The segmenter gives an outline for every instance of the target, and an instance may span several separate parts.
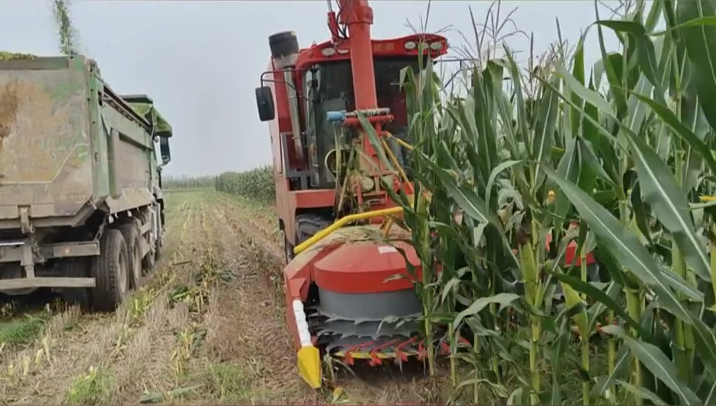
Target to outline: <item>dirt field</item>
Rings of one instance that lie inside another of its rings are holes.
[[[400,375],[394,367],[359,377],[348,376],[338,379],[342,391],[310,391],[297,374],[293,349],[285,326],[279,276],[283,265],[282,238],[270,209],[212,191],[170,192],[167,214],[167,237],[162,257],[154,273],[147,276],[142,286],[114,315],[85,315],[55,302],[37,304],[37,297],[30,303],[4,304],[0,318],[0,404],[135,404],[139,403],[226,404],[369,403],[373,404],[432,403],[440,401],[439,385],[413,373]]]

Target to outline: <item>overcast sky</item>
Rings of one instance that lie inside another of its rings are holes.
[[[125,1],[73,0],[70,7],[80,38],[81,52],[97,60],[105,80],[120,94],[145,93],[151,96],[159,109],[173,126],[172,161],[166,171],[173,175],[209,175],[227,171],[241,171],[272,162],[267,124],[258,121],[253,89],[259,85],[259,76],[267,68],[269,53],[267,37],[278,31],[295,30],[302,48],[328,39],[325,1]],[[0,0],[2,50],[53,56],[58,53],[57,37],[50,0]],[[517,6],[513,19],[522,31],[535,33],[536,52],[545,51],[557,38],[555,19],[559,19],[563,36],[575,43],[582,29],[594,20],[594,3],[590,1],[532,1],[503,1],[503,14]],[[482,20],[490,3],[485,1],[444,1],[433,1],[427,31],[435,31],[451,25],[452,29],[444,34],[452,47],[464,44],[460,31],[469,36],[472,29],[468,10],[471,6],[477,19]],[[374,38],[388,38],[411,34],[406,21],[419,25],[420,17],[425,15],[427,1],[397,1],[377,0],[371,2],[375,17],[373,32]],[[586,57],[592,62],[599,58],[594,35],[590,35]],[[528,51],[528,41],[516,38],[512,46],[521,51]]]

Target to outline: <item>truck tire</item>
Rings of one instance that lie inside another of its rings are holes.
[[[161,230],[158,234],[157,239],[155,245],[155,263],[161,258],[161,254],[163,246],[163,233]]]
[[[159,215],[159,226],[157,232],[157,238],[155,242],[155,264],[161,257],[162,250],[163,246],[163,238],[165,221],[164,210],[164,204],[158,201],[157,208]]]
[[[59,288],[54,290],[62,299],[66,304],[79,306],[83,311],[87,311],[91,310],[90,295],[90,289],[84,288]],[[64,277],[90,277],[89,267],[89,263],[86,258],[65,258],[56,265],[58,273]]]
[[[100,256],[93,257],[90,268],[90,275],[96,279],[96,287],[91,290],[92,295],[92,305],[95,310],[102,312],[112,312],[120,305],[127,295],[129,290],[129,273],[130,269],[127,245],[121,232],[116,229],[106,229],[100,240]]]
[[[152,251],[151,249],[142,260],[143,275],[146,275],[150,273],[154,270],[156,261],[156,246],[157,242],[155,241]]]
[[[130,289],[138,289],[142,273],[142,257],[141,248],[142,250],[139,221],[132,219],[129,223],[123,224],[117,227],[122,234],[126,244],[129,262]]]
[[[154,269],[156,260],[156,240],[154,244],[147,253],[142,259],[142,275],[148,275]],[[145,211],[143,211],[136,217],[141,220],[142,224],[151,223],[151,215]],[[148,240],[149,240],[149,235],[154,231],[150,228],[147,234],[139,236]]]

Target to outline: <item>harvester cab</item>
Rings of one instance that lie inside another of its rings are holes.
[[[269,37],[271,60],[255,93],[260,120],[269,122],[274,166],[278,222],[285,235],[287,265],[284,269],[286,320],[298,353],[299,373],[313,389],[322,385],[322,358],[327,355],[341,358],[349,365],[361,357],[374,366],[388,359],[401,362],[412,356],[424,356],[424,346],[418,337],[417,319],[422,309],[410,278],[420,276],[420,263],[413,247],[401,242],[386,244],[386,237],[400,237],[397,227],[385,227],[387,215],[400,215],[401,211],[391,200],[388,188],[412,194],[412,183],[401,167],[406,165],[407,118],[405,96],[400,87],[401,70],[409,67],[417,72],[420,59],[433,59],[447,53],[447,40],[437,34],[416,34],[394,39],[376,40],[371,38],[370,26],[373,22],[373,11],[366,0],[339,0],[337,14],[328,0],[328,23],[332,39],[301,50],[294,32],[282,32]],[[395,165],[383,165],[371,139],[376,140]],[[406,259],[415,271],[408,273]],[[369,123],[372,129],[363,127],[361,121]]]

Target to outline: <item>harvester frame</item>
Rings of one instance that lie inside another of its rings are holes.
[[[401,214],[383,187],[402,188],[412,194],[412,184],[399,177],[399,173],[382,165],[362,128],[358,115],[370,122],[383,139],[391,135],[383,129],[397,118],[389,108],[378,108],[378,90],[401,87],[396,78],[402,69],[417,63],[420,57],[436,58],[447,53],[447,39],[435,34],[416,34],[390,40],[373,40],[370,33],[374,12],[365,0],[340,0],[337,14],[328,0],[328,24],[332,39],[300,50],[294,32],[283,32],[269,37],[272,59],[256,93],[260,119],[270,123],[279,228],[284,232],[287,266],[284,270],[287,322],[297,348],[299,372],[312,388],[321,387],[320,347],[351,362],[355,358],[368,358],[373,365],[388,357],[400,361],[418,353],[416,338],[397,325],[367,334],[362,319],[369,320],[379,330],[388,314],[405,318],[420,309],[411,281],[406,279],[385,281],[396,274],[407,274],[405,260],[396,248],[376,240],[362,245],[360,233],[382,233],[378,228],[386,216]],[[383,336],[366,344],[349,345],[346,338],[366,335]],[[401,247],[419,271],[419,262],[412,247]],[[393,93],[387,97],[387,103],[397,103],[401,95]],[[332,126],[335,143],[328,148],[330,133]],[[377,90],[376,75],[382,82]],[[324,333],[333,339],[321,340]],[[389,82],[381,73],[394,78]],[[331,171],[331,158],[336,164]]]

